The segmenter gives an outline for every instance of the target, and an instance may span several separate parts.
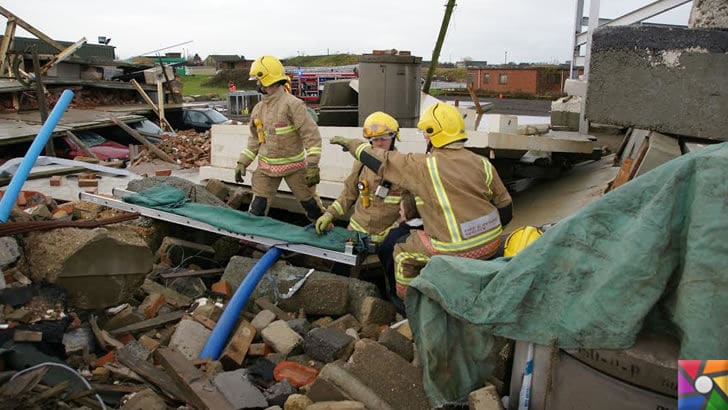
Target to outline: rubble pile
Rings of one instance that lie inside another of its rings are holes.
[[[195,168],[210,164],[210,156],[211,142],[209,129],[203,133],[199,133],[193,130],[187,130],[183,131],[178,131],[176,135],[172,135],[164,134],[161,141],[156,146],[166,153],[180,165],[184,168]],[[133,160],[132,165],[137,165],[143,162],[151,162],[156,156],[147,149],[142,147],[138,157]]]

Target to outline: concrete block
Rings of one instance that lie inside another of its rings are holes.
[[[728,139],[728,115],[728,78],[725,74],[728,63],[728,31],[703,29],[687,29],[668,27],[629,26],[604,27],[594,32],[591,56],[590,77],[588,82],[586,112],[588,119],[593,122],[649,129],[661,132],[686,136],[724,140]]]
[[[321,327],[330,328],[337,328],[344,332],[348,329],[352,328],[358,331],[362,326],[355,317],[350,314],[347,314]]]
[[[255,409],[268,407],[268,403],[262,392],[257,389],[248,379],[246,369],[241,369],[234,371],[221,373],[213,378],[213,383],[232,406],[234,409]]]
[[[398,355],[380,344],[366,339],[356,342],[354,353],[344,367],[347,371],[363,383],[380,398],[394,408],[409,409],[415,409],[430,408],[430,404],[425,393],[422,383],[422,370],[415,367]],[[369,404],[357,397],[353,398],[369,406]],[[406,402],[402,401],[403,396],[407,398]],[[377,363],[376,367],[371,365]]]
[[[251,324],[256,330],[259,333],[269,325],[276,319],[276,315],[271,311],[266,309],[258,313],[251,322]]]
[[[356,401],[326,401],[322,402],[317,402],[307,407],[307,410],[365,410],[366,408],[363,403]]]
[[[8,236],[0,237],[0,268],[4,268],[10,265],[15,263],[20,256],[20,248],[17,242],[14,237]]]
[[[363,302],[359,310],[357,318],[362,325],[369,324],[390,324],[395,319],[396,309],[392,303],[376,297],[366,297]]]
[[[708,28],[728,30],[728,3],[724,0],[694,0],[688,23],[689,28]]]
[[[682,155],[678,139],[656,132],[650,132],[648,137],[649,139],[649,146],[642,161],[638,165],[637,171],[635,176],[639,176],[665,163]]]
[[[469,394],[468,399],[469,410],[503,410],[503,405],[494,385],[490,385],[474,391]]]
[[[382,332],[379,338],[379,343],[396,353],[409,362],[413,361],[414,355],[413,344],[406,337],[395,330],[388,328]]]
[[[201,324],[195,321],[182,319],[178,324],[176,329],[169,342],[169,347],[177,350],[184,355],[187,359],[192,360],[197,359],[211,333],[211,331]]]
[[[494,132],[512,134],[517,134],[518,128],[518,121],[517,116],[513,115],[493,114],[486,114],[487,128],[486,132]]]
[[[325,315],[340,316],[346,314],[349,302],[348,295],[349,279],[341,276],[320,272],[314,272],[291,298],[279,300],[278,306],[283,310],[295,312],[302,309],[309,315]]]
[[[284,380],[271,386],[263,392],[263,394],[267,401],[269,405],[283,406],[290,395],[296,393],[296,389],[286,380]]]
[[[297,319],[294,319],[286,321],[290,328],[300,335],[305,338],[305,337],[312,328],[312,324],[305,319],[301,318]]]
[[[354,338],[336,328],[317,328],[310,331],[304,338],[304,350],[309,357],[327,363],[332,362],[345,356],[349,347],[353,346]]]
[[[289,354],[300,345],[303,340],[303,338],[290,328],[285,321],[279,320],[272,323],[264,329],[262,331],[262,339],[277,352],[287,355]]]
[[[87,327],[82,327],[68,332],[63,335],[62,341],[67,355],[75,353],[82,353],[86,354],[95,351],[95,346],[96,344],[95,337],[91,329]]]
[[[345,364],[337,361],[326,365],[321,371],[318,378],[310,387],[308,395],[311,399],[318,402],[327,401],[340,401],[355,400],[361,402],[368,408],[372,409],[391,410],[395,408],[406,408],[401,406],[409,399],[402,400],[400,397],[401,402],[393,406],[385,401],[362,380],[358,378],[347,370]]]
[[[349,308],[348,312],[354,315],[358,315],[362,304],[367,297],[381,297],[379,290],[373,283],[352,278],[349,281]]]
[[[215,179],[210,179],[207,183],[205,188],[211,193],[224,202],[228,196],[229,192],[229,188],[222,181]]]
[[[289,396],[284,405],[284,410],[304,410],[314,402],[311,399],[304,395],[298,394],[294,394]]]

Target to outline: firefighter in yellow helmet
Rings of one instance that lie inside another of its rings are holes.
[[[343,190],[337,199],[327,208],[325,213],[316,221],[315,228],[318,233],[324,233],[335,219],[342,218],[353,205],[354,209],[347,228],[368,234],[372,242],[380,244],[389,231],[395,226],[399,216],[399,206],[403,193],[400,187],[384,179],[358,161],[355,161],[351,172],[344,182]],[[373,113],[367,117],[363,125],[363,136],[372,148],[384,151],[395,151],[395,140],[399,140],[399,125],[395,118],[381,111]]]
[[[501,243],[502,227],[512,219],[512,200],[495,169],[487,159],[463,148],[467,137],[462,116],[456,108],[446,103],[437,103],[427,108],[418,125],[431,149],[428,154],[412,153],[405,154],[394,151],[376,151],[363,141],[341,137],[333,137],[330,142],[341,146],[367,167],[377,172],[379,176],[403,187],[421,199],[418,209],[423,221],[424,230],[411,233],[404,242],[396,244],[394,250],[397,293],[403,299],[408,285],[433,255],[451,255],[470,258],[487,259],[495,255]]]
[[[317,126],[309,114],[303,101],[286,92],[286,86],[290,79],[286,74],[283,66],[279,60],[272,56],[262,56],[254,61],[250,69],[251,80],[255,79],[263,98],[252,110],[247,148],[243,150],[238,159],[235,175],[236,182],[242,182],[247,168],[258,157],[258,166],[252,177],[252,190],[254,195],[250,205],[249,212],[255,215],[266,215],[282,179],[285,179],[294,196],[302,205],[308,218],[313,221],[322,216],[322,206],[316,194],[315,187],[320,181],[318,165],[321,153],[321,137]]]

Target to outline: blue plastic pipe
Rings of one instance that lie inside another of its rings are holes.
[[[16,202],[18,195],[38,157],[44,148],[50,136],[73,98],[74,93],[69,89],[63,91],[58,101],[25,155],[0,202],[0,222],[7,222],[11,211]]]
[[[233,329],[238,320],[240,313],[245,306],[250,296],[264,275],[280,256],[281,252],[277,247],[271,247],[252,268],[234,294],[231,298],[212,332],[199,356],[202,359],[208,359],[217,360],[226,344]]]

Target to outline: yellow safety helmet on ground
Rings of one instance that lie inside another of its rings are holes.
[[[369,115],[365,120],[363,126],[363,136],[367,139],[375,139],[381,137],[386,137],[399,139],[399,125],[396,119],[390,115],[381,111],[377,111]]]
[[[249,74],[250,76],[250,80],[258,80],[263,86],[267,87],[282,80],[290,81],[290,78],[285,74],[285,70],[281,62],[275,57],[267,55],[255,60],[251,66]]]
[[[465,132],[465,127],[464,120],[458,109],[453,106],[446,103],[436,103],[429,107],[422,116],[417,126],[421,130],[426,134],[433,146],[438,148],[456,141],[467,140],[467,135]]]
[[[511,233],[505,241],[504,252],[504,257],[512,257],[524,249],[544,233],[536,227],[530,226],[522,226]]]

